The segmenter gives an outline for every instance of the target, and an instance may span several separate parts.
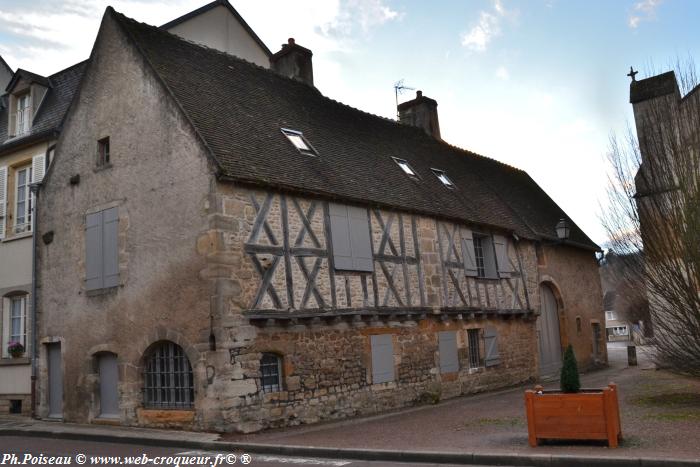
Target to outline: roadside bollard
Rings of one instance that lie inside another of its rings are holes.
[[[628,345],[630,346],[627,346],[628,366],[637,366],[636,346],[632,345]]]

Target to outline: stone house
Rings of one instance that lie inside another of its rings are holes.
[[[32,304],[32,223],[34,196],[30,188],[31,184],[40,182],[53,157],[55,144],[65,115],[84,69],[84,62],[46,77],[20,69],[15,72],[0,58],[0,84],[5,93],[0,97],[0,327],[0,413],[20,413],[27,414],[31,412],[31,390],[33,333]],[[13,342],[21,344],[25,351],[13,356],[7,346]]]
[[[57,161],[46,175],[38,201],[37,290],[40,342],[39,416],[71,421],[245,432],[365,414],[529,381],[557,368],[563,346],[573,344],[582,369],[606,361],[600,282],[594,252],[599,249],[572,221],[570,239],[558,242],[554,227],[565,214],[525,172],[450,145],[440,139],[436,100],[420,95],[400,106],[401,123],[368,114],[323,96],[313,85],[311,51],[291,41],[270,57],[270,69],[209,48],[130,19],[107,8],[86,72],[57,146]]]

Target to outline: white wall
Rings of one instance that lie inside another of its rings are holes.
[[[269,68],[269,59],[266,53],[225,6],[219,6],[175,26],[167,31],[184,38],[239,57],[263,67]]]
[[[32,256],[31,252],[32,244],[32,237],[30,235],[24,238],[0,242],[0,288],[4,290],[19,286],[23,286],[31,283],[32,278],[31,274]]]
[[[0,378],[0,394],[29,394],[31,391],[30,383],[31,375],[31,365],[8,365],[1,367],[2,371],[2,375]]]

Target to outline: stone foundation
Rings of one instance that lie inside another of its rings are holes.
[[[18,401],[21,405],[21,412],[17,415],[30,416],[31,414],[31,395],[27,394],[6,395],[2,394],[4,395],[0,395],[0,415],[11,414],[13,409],[13,401],[16,405]]]

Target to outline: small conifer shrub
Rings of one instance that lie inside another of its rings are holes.
[[[579,391],[581,386],[579,376],[575,355],[571,344],[566,349],[563,358],[563,363],[561,371],[560,384],[562,392],[567,393],[574,393]]]

